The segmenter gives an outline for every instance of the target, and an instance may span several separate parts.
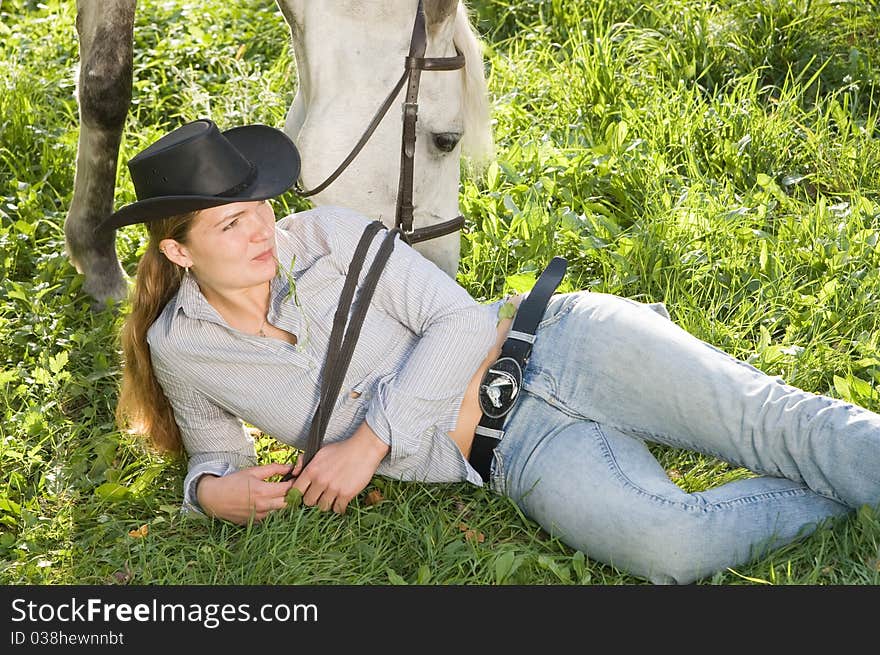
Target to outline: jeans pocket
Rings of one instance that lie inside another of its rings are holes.
[[[538,323],[537,330],[540,330],[556,323],[569,313],[574,306],[579,292],[573,292],[569,293],[554,294],[548,302],[544,312],[542,320]]]

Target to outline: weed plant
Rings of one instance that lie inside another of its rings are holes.
[[[569,274],[561,291],[584,288],[667,305],[674,321],[697,336],[797,386],[880,410],[880,257],[877,247],[880,230],[880,10],[876,3],[821,0],[627,0],[590,2],[473,0],[470,9],[486,47],[497,154],[484,173],[465,167],[460,204],[467,221],[458,280],[484,302],[527,288],[554,253],[569,258]],[[121,368],[117,335],[124,305],[94,312],[64,251],[63,226],[72,191],[77,138],[75,2],[10,0],[0,3],[0,560],[0,582],[8,584],[605,584],[645,583],[566,546],[521,514],[510,501],[468,484],[424,485],[375,478],[371,484],[385,499],[375,505],[358,496],[344,517],[303,509],[280,511],[258,526],[240,527],[179,514],[185,461],[151,454],[112,420]],[[136,22],[133,98],[120,157],[122,162],[182,121],[209,116],[223,128],[251,121],[281,126],[297,86],[287,27],[273,1],[142,0]],[[758,561],[705,579],[702,584],[877,584],[880,580],[880,512],[865,507]],[[690,492],[751,474],[691,452],[653,447],[672,480]],[[135,225],[117,233],[118,254],[130,275],[145,244],[146,231]],[[292,453],[258,434],[261,461],[286,460]],[[275,202],[278,216],[310,205],[289,192]],[[135,199],[124,165],[117,175],[117,204]]]

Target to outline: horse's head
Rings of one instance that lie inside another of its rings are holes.
[[[325,0],[316,3],[303,0],[277,0],[291,27],[298,74],[298,89],[284,128],[297,144],[302,155],[301,185],[308,190],[324,181],[347,156],[404,70],[404,59],[408,54],[417,4],[415,0],[372,2],[352,0]],[[479,161],[491,154],[492,142],[481,47],[471,26],[464,5],[456,0],[424,0],[427,38],[425,57],[454,57],[459,50],[465,57],[465,68],[452,71],[422,71],[420,79],[413,191],[414,227],[437,224],[458,215],[460,156],[464,154]],[[404,89],[359,155],[329,188],[312,197],[316,204],[346,205],[393,226],[398,187]],[[458,267],[459,235],[455,233],[418,244],[419,249],[453,277]]]

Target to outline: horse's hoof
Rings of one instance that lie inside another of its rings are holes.
[[[112,279],[103,278],[91,279],[87,276],[82,288],[83,292],[91,298],[90,307],[92,312],[99,313],[111,309],[116,311],[123,302],[127,299],[129,290],[129,278],[123,273],[120,277]]]

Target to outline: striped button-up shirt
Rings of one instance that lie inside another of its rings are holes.
[[[278,339],[257,336],[232,328],[206,300],[193,276],[185,274],[179,290],[147,332],[154,372],[172,407],[188,458],[188,472],[184,481],[184,509],[200,511],[195,492],[197,479],[207,473],[220,476],[257,463],[254,441],[245,428],[246,423],[287,444],[303,449],[319,396],[323,363],[327,352],[332,321],[354,249],[369,219],[352,211],[336,207],[323,207],[285,217],[276,223],[276,243],[279,271],[271,282],[267,322],[298,337],[296,346]],[[498,303],[480,304],[438,267],[398,239],[378,283],[325,435],[325,443],[347,439],[364,420],[390,448],[376,473],[400,479],[434,482],[469,481],[480,486],[481,480],[447,433],[453,430],[466,387],[495,340]],[[362,281],[385,233],[375,236],[360,276]]]

